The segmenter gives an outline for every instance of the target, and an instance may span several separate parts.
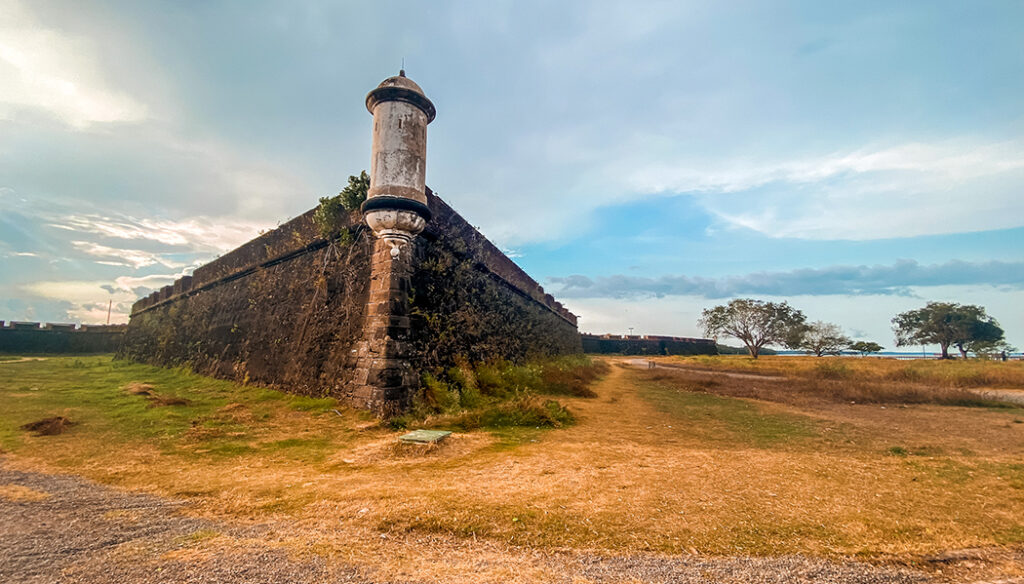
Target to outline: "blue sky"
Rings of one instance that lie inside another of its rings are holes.
[[[1003,324],[1013,345],[1024,346],[1024,35],[1024,4],[1017,2],[770,2],[714,3],[660,2],[61,2],[0,0],[0,319],[103,322],[111,299],[116,320],[125,320],[131,301],[337,192],[369,159],[370,117],[363,107],[364,94],[406,60],[406,69],[439,108],[429,133],[427,183],[581,317],[581,331],[696,335],[699,311],[737,296],[789,301],[812,318],[840,323],[849,334],[892,346],[891,316],[935,299],[981,304]]]

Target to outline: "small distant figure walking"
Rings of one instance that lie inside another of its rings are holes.
[[[653,361],[648,360],[648,369],[655,369],[656,367],[656,363]]]
[[[1006,361],[1008,360],[1008,356],[1007,351],[1003,350],[1001,353],[1001,360],[1005,362]]]

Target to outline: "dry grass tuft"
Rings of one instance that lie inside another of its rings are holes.
[[[25,486],[10,484],[0,485],[0,497],[11,501],[30,502],[43,501],[51,496],[47,493],[35,490]]]
[[[125,386],[125,391],[132,395],[145,397],[149,402],[149,407],[184,406],[191,405],[191,401],[183,398],[170,396],[160,395],[153,391],[154,386],[150,384],[137,382],[131,382]]]

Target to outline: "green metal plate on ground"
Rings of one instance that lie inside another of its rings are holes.
[[[452,433],[448,431],[424,430],[420,429],[406,434],[399,437],[399,441],[409,443],[430,444],[439,442],[449,436]]]

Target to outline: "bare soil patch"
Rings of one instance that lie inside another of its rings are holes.
[[[62,434],[69,428],[77,424],[76,423],[62,416],[53,416],[22,425],[21,429],[31,432],[38,436],[52,436]]]

